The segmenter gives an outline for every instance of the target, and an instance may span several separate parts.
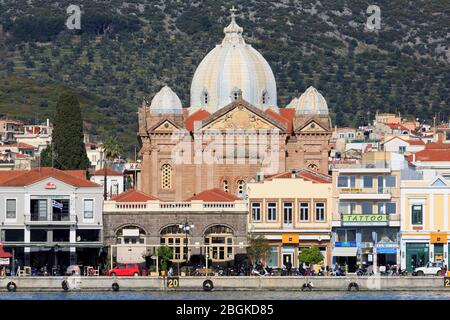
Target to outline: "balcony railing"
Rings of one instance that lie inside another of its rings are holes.
[[[40,217],[38,213],[31,213],[27,215],[25,215],[25,222],[28,224],[76,224],[77,222],[77,216],[68,214],[54,213],[49,216],[41,216]]]

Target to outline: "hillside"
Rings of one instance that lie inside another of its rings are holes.
[[[85,110],[92,109],[85,119],[91,130],[117,132],[122,142],[131,150],[136,142],[136,111],[144,96],[152,97],[164,84],[171,86],[181,99],[184,105],[188,107],[190,83],[196,67],[201,60],[223,37],[223,27],[229,23],[229,8],[233,4],[239,9],[237,22],[243,27],[245,39],[262,53],[273,69],[278,85],[278,103],[282,107],[312,84],[327,98],[335,125],[353,126],[363,124],[378,111],[400,112],[404,115],[413,114],[422,119],[430,120],[436,113],[441,120],[449,118],[450,64],[449,32],[450,8],[447,0],[425,1],[378,1],[381,11],[381,29],[375,32],[367,31],[364,26],[368,15],[365,10],[373,1],[339,0],[305,1],[236,0],[232,2],[212,0],[203,1],[173,0],[84,1],[81,31],[65,30],[66,8],[71,1],[23,1],[3,0],[0,4],[0,18],[4,31],[0,36],[0,78],[5,78],[0,83],[0,113],[33,119],[35,110],[39,110],[39,117],[50,113],[56,90],[65,85],[75,89],[87,96]],[[33,86],[48,88],[47,91],[34,94],[35,98],[24,100],[29,91],[26,86],[15,86],[15,94],[5,93],[5,83],[25,78],[32,79]],[[41,102],[48,99],[48,106]]]

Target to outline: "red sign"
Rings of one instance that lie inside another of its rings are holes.
[[[56,189],[56,184],[52,182],[47,182],[45,186],[46,189]]]

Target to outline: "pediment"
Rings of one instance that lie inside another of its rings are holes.
[[[447,186],[447,183],[443,177],[440,176],[438,177],[432,182],[431,186],[434,187],[442,187]]]
[[[176,124],[169,120],[166,119],[159,122],[149,129],[149,131],[156,132],[163,132],[161,133],[167,132],[171,132],[180,129]]]
[[[297,131],[300,132],[304,133],[305,132],[328,132],[328,130],[323,127],[317,122],[313,120],[311,120],[298,129]]]
[[[259,109],[246,103],[245,101],[241,100],[242,101],[237,101],[225,107],[213,114],[208,118],[206,120],[203,126],[203,130],[271,130],[276,129],[285,132],[285,127],[280,123]]]

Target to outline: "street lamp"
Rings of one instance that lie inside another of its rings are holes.
[[[59,245],[57,244],[55,244],[54,249],[54,269],[53,274],[55,277],[57,272],[58,266],[57,268],[58,264],[57,253],[58,253]]]
[[[186,266],[188,263],[188,235],[189,231],[195,227],[194,225],[190,225],[186,219],[185,223],[183,224],[179,224],[179,229],[183,230],[185,234],[185,248],[186,262]]]

